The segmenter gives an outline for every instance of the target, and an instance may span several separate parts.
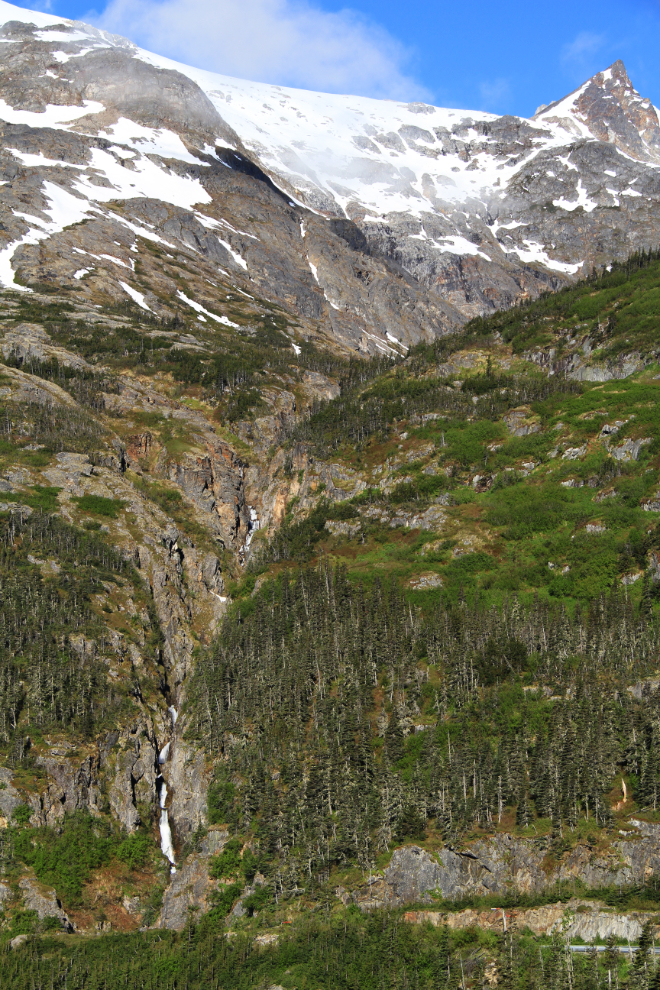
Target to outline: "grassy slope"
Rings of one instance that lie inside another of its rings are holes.
[[[660,370],[653,361],[660,315],[660,263],[655,262],[628,277],[625,271],[614,271],[600,282],[586,283],[518,309],[467,325],[465,334],[435,348],[421,347],[404,363],[355,393],[352,403],[361,410],[375,394],[383,400],[385,425],[361,443],[343,442],[341,416],[335,425],[327,408],[316,415],[320,427],[311,433],[318,453],[357,471],[374,492],[362,498],[391,511],[417,514],[445,492],[451,497],[440,532],[385,527],[366,521],[355,540],[324,538],[320,548],[345,560],[350,572],[367,578],[380,570],[394,574],[405,584],[420,571],[437,574],[444,581],[442,590],[415,593],[412,600],[427,607],[444,596],[479,590],[495,603],[513,592],[525,598],[538,594],[570,603],[591,601],[626,575],[642,575],[657,544],[656,514],[642,509],[660,488]],[[547,383],[546,373],[523,356],[534,345],[566,352],[566,327],[572,327],[570,352],[580,351],[600,333],[599,328],[612,312],[617,315],[600,348],[592,350],[591,365],[635,349],[649,361],[644,369],[622,380],[583,383],[550,379],[557,391],[532,401],[519,401],[527,383]],[[635,458],[615,456],[626,441],[645,440]],[[447,392],[459,400],[477,398],[477,405],[448,410]],[[513,426],[531,427],[535,432],[516,437],[506,424],[511,413],[519,415]],[[641,596],[644,581],[638,577],[628,590],[635,601]],[[605,437],[602,427],[619,422],[616,434]],[[412,416],[406,416],[406,401],[418,407]],[[573,326],[579,317],[582,321],[579,334]],[[420,417],[438,416],[420,425]]]

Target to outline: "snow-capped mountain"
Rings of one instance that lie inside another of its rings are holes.
[[[162,316],[184,311],[194,320],[230,322],[221,309],[227,291],[240,289],[258,310],[260,297],[276,303],[296,321],[301,335],[321,335],[362,351],[388,350],[453,329],[467,318],[538,293],[642,246],[657,246],[660,223],[660,125],[655,107],[636,93],[619,61],[564,99],[541,109],[530,119],[309,92],[243,81],[180,65],[92,27],[0,2],[0,223],[0,282],[9,289],[53,283],[97,302],[126,297]]]

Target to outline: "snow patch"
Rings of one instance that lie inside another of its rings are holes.
[[[440,240],[447,243],[440,243],[434,239],[432,243],[434,248],[445,253],[449,253],[461,256],[467,255],[478,256],[489,262],[493,260],[488,255],[478,249],[478,247],[466,238],[460,235],[450,237],[444,237]]]
[[[553,201],[553,205],[570,212],[575,211],[578,207],[582,207],[584,211],[588,213],[593,211],[599,204],[589,199],[587,191],[582,185],[581,179],[579,179],[577,185],[577,200],[573,201],[566,201],[563,197]]]
[[[215,321],[224,325],[238,329],[240,329],[240,325],[230,321],[225,315],[219,316],[207,310],[200,304],[189,298],[179,289],[176,296],[200,314],[204,314]]]
[[[165,159],[174,159],[199,166],[210,167],[211,164],[191,155],[178,134],[166,128],[157,129],[144,126],[124,117],[120,117],[116,124],[104,131],[99,132],[99,136],[116,142],[121,145],[127,145],[144,154],[153,154]]]
[[[10,148],[5,149],[19,160],[24,167],[58,167],[80,169],[84,170],[87,166],[48,158],[41,152],[37,154],[22,152],[16,149]]]
[[[232,257],[236,263],[244,269],[247,270],[247,262],[242,258],[243,257],[234,250],[229,243],[219,237],[218,238],[219,242],[227,251]]]
[[[407,351],[409,348],[404,343],[394,336],[387,330],[386,335],[388,340],[393,343]]]
[[[44,112],[36,112],[21,110],[15,110],[0,98],[0,120],[13,124],[23,124],[35,128],[47,127],[59,129],[64,129],[63,125],[74,122],[85,116],[102,112],[105,108],[103,104],[96,101],[84,101],[83,106],[62,106],[48,104]]]
[[[521,261],[526,264],[533,263],[538,263],[552,270],[567,274],[576,274],[585,262],[573,264],[557,261],[549,257],[543,245],[533,241],[525,239],[523,243],[526,247],[514,246],[508,247],[501,245],[504,252],[508,254],[512,253],[517,254]]]
[[[119,284],[130,297],[143,309],[149,312],[152,312],[148,305],[147,305],[143,294],[133,288],[121,280]]]

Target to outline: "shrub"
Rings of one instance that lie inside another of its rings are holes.
[[[89,494],[79,497],[73,497],[82,511],[91,513],[109,518],[116,518],[125,505],[125,501]]]

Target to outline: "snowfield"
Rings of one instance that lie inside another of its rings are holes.
[[[544,155],[543,173],[549,182],[578,169],[570,159],[571,143],[597,141],[577,103],[589,84],[523,122],[529,139],[514,153],[503,154],[487,131],[499,118],[491,114],[351,96],[325,94],[241,80],[190,67],[140,49],[123,39],[78,22],[0,1],[0,26],[14,20],[35,25],[37,39],[52,46],[52,57],[61,65],[98,48],[118,48],[153,67],[181,72],[201,88],[225,123],[236,133],[245,148],[293,200],[327,216],[347,216],[361,223],[382,223],[393,217],[416,220],[417,231],[407,235],[409,241],[419,241],[425,251],[493,262],[493,253],[566,274],[576,274],[584,261],[553,257],[554,246],[512,233],[521,222],[499,223],[497,204],[506,198],[512,183],[540,155]],[[43,184],[48,220],[19,213],[27,228],[21,238],[0,251],[0,282],[13,286],[12,255],[18,244],[34,243],[95,213],[107,212],[109,202],[149,196],[191,211],[212,201],[201,180],[182,173],[175,162],[196,166],[202,176],[219,146],[227,148],[226,130],[197,152],[172,130],[147,127],[122,116],[113,125],[102,124],[103,103],[89,100],[80,106],[48,105],[43,113],[15,109],[0,99],[0,119],[9,123],[95,134],[114,143],[106,150],[92,149],[86,163],[68,163],[18,151],[11,152],[23,167],[53,171]],[[570,213],[580,208],[587,214],[601,206],[579,179],[576,186],[552,200],[556,209]],[[221,234],[222,223],[197,212],[201,224],[219,231],[218,240],[235,266],[247,271],[247,261]],[[489,224],[490,245],[471,236],[470,217]],[[606,189],[607,205],[620,205],[619,196],[641,197],[637,189]],[[443,224],[442,234],[427,232],[429,215]],[[650,103],[634,95],[642,111],[655,113]],[[158,236],[135,226],[136,234],[158,240]],[[62,170],[71,170],[64,189]],[[657,170],[657,160],[641,163]],[[551,152],[553,168],[545,167]]]

